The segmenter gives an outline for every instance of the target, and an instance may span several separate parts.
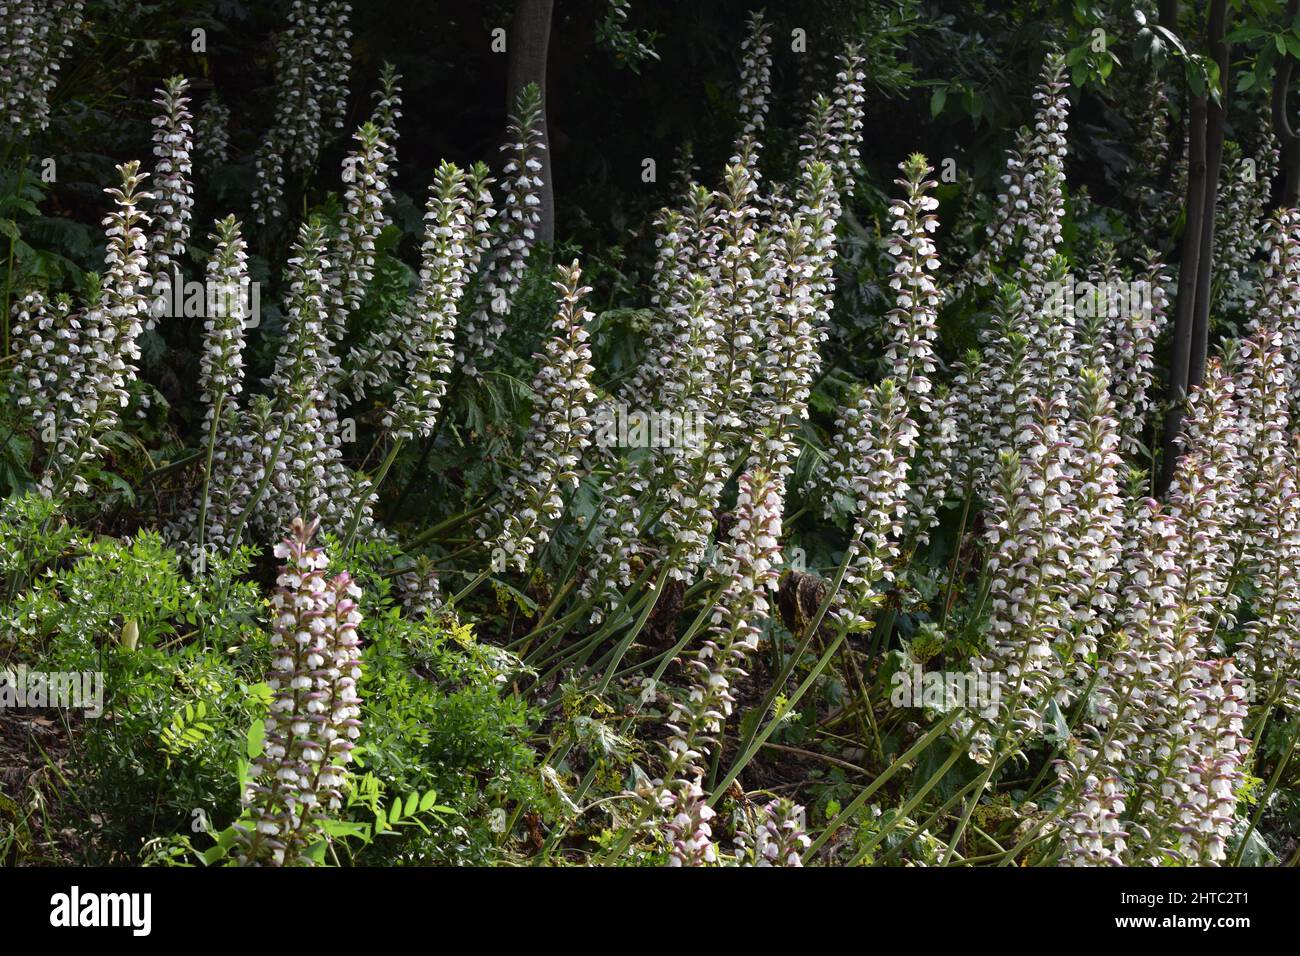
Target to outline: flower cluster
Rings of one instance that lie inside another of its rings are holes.
[[[714,527],[714,512],[727,479],[728,460],[724,450],[727,398],[718,372],[722,342],[721,328],[715,316],[715,294],[707,278],[698,274],[690,280],[681,312],[683,326],[675,339],[677,361],[670,367],[669,376],[662,389],[662,407],[676,407],[702,416],[708,425],[701,445],[666,449],[656,462],[655,489],[664,508],[659,532],[669,540],[675,559],[670,565],[670,574],[683,580],[693,578],[708,551]]]
[[[274,693],[261,754],[251,766],[252,781],[243,796],[249,826],[242,826],[239,860],[244,865],[279,865],[305,862],[308,849],[325,837],[321,824],[328,814],[341,808],[351,754],[360,735],[360,699],[356,690],[361,671],[359,590],[346,571],[331,579],[326,577],[328,559],[322,549],[309,547],[317,525],[295,518],[290,536],[275,547],[276,556],[284,560],[270,604],[275,621],[271,643],[275,656],[268,684]]]
[[[698,780],[703,772],[702,761],[709,748],[717,746],[717,738],[734,705],[733,686],[744,675],[743,662],[756,651],[763,626],[770,614],[770,593],[776,580],[781,528],[780,482],[772,475],[761,471],[742,474],[735,513],[736,520],[717,567],[718,576],[725,584],[712,612],[712,627],[692,662],[698,678],[685,697],[674,700],[670,711],[665,772],[655,798],[659,808],[673,811],[669,827],[674,837],[674,853],[684,865],[713,860],[707,853],[689,854],[680,850],[702,848],[694,843],[678,849],[684,835],[710,835],[697,827],[711,818],[691,811],[702,806]]]
[[[243,389],[244,325],[249,316],[247,250],[240,224],[232,215],[216,222],[214,233],[208,237],[216,245],[207,265],[207,280],[214,293],[209,300],[216,310],[205,319],[204,349],[200,362],[199,384],[206,410],[207,444],[212,460],[205,470],[206,477],[191,508],[183,512],[170,530],[170,537],[180,546],[190,543],[197,528],[200,544],[225,549],[238,543],[228,539],[249,491],[246,483],[244,458],[252,452],[251,444],[240,427],[239,396]]]
[[[287,514],[316,514],[327,528],[336,530],[344,525],[358,499],[342,459],[337,408],[328,388],[336,362],[327,332],[328,262],[326,258],[327,233],[322,222],[315,217],[302,225],[288,261],[288,293],[286,307],[286,335],[269,382],[272,391],[281,397],[276,438],[262,437],[261,457],[274,472],[263,514],[257,516],[262,523],[279,521]]]
[[[884,316],[889,335],[886,356],[891,369],[890,373],[905,395],[909,409],[918,421],[927,419],[932,409],[931,399],[932,378],[936,370],[934,344],[938,337],[937,318],[940,296],[935,277],[940,264],[932,234],[938,227],[938,218],[933,213],[939,201],[926,193],[938,184],[927,177],[934,171],[923,155],[914,154],[899,167],[905,175],[894,182],[904,190],[904,198],[894,201],[889,210],[894,233],[887,250],[895,262],[889,285],[895,295],[895,307]]]
[[[689,867],[713,864],[719,860],[710,822],[717,814],[708,804],[698,780],[693,780],[674,790],[663,790],[657,795],[658,806],[665,818],[664,828],[670,842],[669,865],[673,867]]]
[[[410,320],[406,325],[407,381],[398,387],[392,407],[383,420],[396,437],[410,437],[414,434],[428,435],[435,424],[451,367],[458,307],[470,275],[471,261],[477,252],[476,229],[479,224],[463,171],[451,163],[442,162],[435,176],[424,216],[426,224],[418,289],[410,308]],[[478,210],[478,216],[486,218],[484,210]]]
[[[903,396],[892,380],[887,378],[842,411],[838,446],[846,450],[844,469],[838,478],[840,490],[849,497],[854,520],[842,584],[832,611],[839,623],[849,631],[864,630],[877,600],[876,585],[891,578],[908,499],[908,462],[911,457],[913,434]]]
[[[789,193],[780,183],[761,191],[757,165],[761,117],[766,108],[769,30],[765,20],[755,15],[741,53],[742,128],[718,191],[685,183],[685,205],[659,215],[653,299],[644,360],[614,397],[638,408],[667,410],[706,423],[702,437],[686,447],[654,448],[642,463],[603,452],[601,462],[610,472],[591,538],[598,550],[580,589],[584,597],[602,596],[606,605],[631,583],[634,556],[658,553],[673,579],[693,580],[708,552],[729,470],[734,464],[771,473],[783,489],[798,452],[798,436],[821,360],[818,347],[825,338],[834,297],[835,229],[841,213],[837,170],[855,168],[861,134],[862,75],[855,51],[845,54],[839,102],[820,97],[821,119],[804,142],[797,183]],[[643,514],[658,514],[649,528],[654,544],[641,539]]]
[[[1240,477],[1242,492],[1240,503],[1239,526],[1246,561],[1261,558],[1267,548],[1261,536],[1261,529],[1268,526],[1279,501],[1275,496],[1276,484],[1285,470],[1290,452],[1289,376],[1281,332],[1272,327],[1265,327],[1243,341],[1237,356],[1237,381],[1234,386],[1238,419],[1238,440],[1244,452]]]
[[[737,93],[738,109],[741,122],[736,151],[740,152],[742,140],[758,141],[763,132],[771,98],[771,26],[760,9],[752,13],[747,24],[746,36],[741,45],[741,65],[739,85]]]
[[[1152,406],[1150,392],[1154,379],[1154,356],[1156,344],[1166,327],[1169,301],[1167,286],[1169,281],[1162,262],[1149,251],[1138,272],[1140,287],[1148,291],[1149,299],[1120,316],[1121,321],[1109,325],[1107,358],[1112,391],[1115,400],[1117,420],[1120,424],[1121,452],[1126,455],[1136,453],[1141,446],[1145,424]]]
[[[1014,247],[1020,227],[1029,209],[1024,187],[1026,156],[1029,147],[1030,131],[1023,127],[1018,131],[1014,145],[1008,150],[994,214],[985,230],[984,241],[974,253],[961,271],[948,286],[947,297],[953,299],[958,298],[974,286],[988,286],[992,280],[992,267],[1003,260]]]
[[[745,414],[749,408],[753,394],[756,347],[765,330],[762,307],[767,293],[767,277],[760,250],[767,240],[759,231],[758,180],[750,161],[756,157],[750,152],[725,168],[723,179],[724,187],[715,198],[716,211],[710,241],[717,257],[705,272],[717,298],[720,315],[720,353],[722,381],[728,383],[723,426],[737,436],[747,427]]]
[[[255,156],[257,183],[252,205],[257,220],[261,225],[284,216],[285,163],[293,174],[313,171],[329,131],[341,129],[346,111],[351,61],[350,4],[344,0],[292,0],[288,27],[278,38],[276,48],[276,106],[274,120]]]
[[[699,758],[700,748],[711,743],[732,711],[734,700],[731,690],[737,679],[744,676],[743,661],[756,650],[763,625],[770,613],[770,594],[778,574],[781,501],[776,476],[760,472],[742,474],[735,512],[735,523],[714,571],[726,585],[712,612],[712,628],[693,663],[700,676],[686,700],[673,702],[669,728],[670,775],[683,772]]]
[[[366,122],[353,134],[358,146],[345,158],[343,167],[344,203],[337,238],[331,251],[330,268],[327,278],[329,293],[329,319],[327,330],[334,345],[339,345],[345,336],[349,316],[359,308],[374,277],[375,243],[387,222],[383,209],[383,196],[387,189],[389,144],[384,141],[382,130],[372,122]]]
[[[1262,329],[1274,329],[1281,337],[1281,346],[1285,354],[1290,395],[1289,404],[1292,416],[1300,416],[1300,355],[1300,306],[1293,292],[1300,283],[1300,214],[1294,210],[1280,209],[1266,222],[1263,244],[1265,255],[1258,295],[1247,300],[1246,306],[1252,313],[1250,331],[1255,334]]]
[[[536,240],[540,221],[542,152],[545,148],[542,93],[536,84],[529,84],[519,92],[508,130],[508,141],[501,149],[507,156],[502,172],[503,196],[492,239],[483,264],[483,275],[473,306],[463,324],[463,340],[457,351],[457,361],[464,364],[469,375],[477,373],[476,359],[491,357],[503,332],[515,297],[527,268],[529,253]]]
[[[372,113],[371,122],[378,127],[388,152],[386,160],[387,165],[391,167],[395,164],[395,147],[399,137],[398,122],[402,116],[401,75],[391,63],[384,63],[381,69],[379,88],[372,93],[375,103]],[[383,178],[381,199],[384,204],[392,203],[393,197],[388,180]]]
[[[68,296],[59,296],[49,303],[40,291],[31,291],[15,306],[16,319],[12,332],[16,363],[14,390],[18,406],[28,415],[42,441],[50,445],[62,430],[63,419],[77,404],[76,390],[81,376],[83,339],[80,316]]]
[[[860,152],[865,126],[865,81],[864,60],[859,45],[850,43],[837,58],[840,68],[836,76],[836,90],[830,122],[831,135],[834,145],[834,163],[840,195],[852,195],[860,165]]]
[[[1100,779],[1090,774],[1085,780],[1078,798],[1077,808],[1070,814],[1062,831],[1062,853],[1060,863],[1064,866],[1122,866],[1126,835],[1121,818],[1125,809],[1123,793],[1116,777]]]
[[[972,415],[971,429],[962,433],[961,440],[964,445],[958,457],[970,456],[972,473],[980,485],[991,481],[997,473],[1000,452],[1021,449],[1025,425],[1032,420],[1032,397],[1037,394],[1038,383],[1030,376],[1028,339],[1029,330],[1022,327],[1023,309],[1019,291],[1012,286],[1004,286],[995,304],[991,322],[982,335],[984,347],[979,363],[979,375],[969,377],[963,390],[965,402],[978,410],[978,415]]]
[[[1193,722],[1192,761],[1182,769],[1183,800],[1178,810],[1179,830],[1178,851],[1190,865],[1215,865],[1225,860],[1228,841],[1234,830],[1238,791],[1245,782],[1244,765],[1249,745],[1244,733],[1247,704],[1244,683],[1232,660],[1197,661],[1192,679],[1197,689],[1192,699]]]
[[[51,328],[58,340],[68,343],[66,364],[55,358],[66,370],[66,378],[60,378],[53,402],[61,406],[61,419],[46,441],[53,446],[48,467],[40,480],[42,490],[56,499],[69,488],[80,494],[89,489],[79,470],[105,450],[100,439],[115,427],[130,397],[128,388],[136,379],[140,355],[138,343],[149,304],[144,290],[150,285],[146,237],[141,227],[149,218],[138,208],[153,195],[139,190],[146,174],[140,174],[138,161],[116,166],[123,186],[105,190],[119,207],[102,221],[108,238],[103,279],[91,285],[90,306],[77,321],[61,309]]]
[[[970,433],[962,425],[969,419],[970,411],[964,404],[967,378],[966,365],[957,363],[951,385],[941,385],[937,388],[929,427],[924,429],[910,468],[908,495],[908,512],[905,519],[905,531],[913,542],[923,546],[939,519],[939,510],[953,490],[961,491],[965,483],[965,472],[968,462],[958,456],[962,435]]]
[[[1053,424],[1044,404],[1040,402],[1042,417],[1031,428],[1030,447],[1023,459],[1011,452],[1002,452],[988,526],[989,619],[987,649],[971,661],[976,674],[1002,674],[1005,686],[994,728],[999,736],[1013,729],[1019,734],[1034,735],[1042,728],[1042,710],[1057,688],[1061,665],[1055,651],[1060,644],[1073,648],[1073,636],[1069,633],[1065,592],[1070,561],[1067,536],[1071,483],[1062,466],[1063,443],[1051,437]],[[971,743],[971,757],[985,764],[994,758],[996,746],[987,730],[977,728]]]
[[[232,215],[216,222],[214,232],[208,236],[215,246],[207,265],[207,280],[214,293],[211,298],[216,306],[215,312],[205,318],[204,352],[200,362],[199,385],[208,409],[206,421],[210,421],[224,401],[232,408],[242,388],[243,371],[242,362],[245,323],[250,318],[248,293],[249,283],[247,244],[242,236],[242,225]]]
[[[988,226],[986,243],[972,256],[949,290],[949,299],[962,295],[972,285],[987,286],[993,279],[993,268],[1019,250],[1022,256],[1016,264],[1018,283],[1026,288],[1042,280],[1059,243],[1064,204],[1062,194],[1070,101],[1066,95],[1066,59],[1057,53],[1046,57],[1034,98],[1036,108],[1032,129],[1022,130],[1009,154],[996,214]]]
[[[439,610],[443,605],[443,596],[437,570],[425,555],[420,555],[417,559],[415,567],[399,573],[394,580],[395,591],[408,615],[416,618],[429,616]]]
[[[802,867],[802,854],[811,844],[811,839],[806,835],[804,827],[804,809],[786,798],[780,798],[767,803],[758,809],[756,822],[750,832],[741,834],[738,838],[742,851],[750,851],[754,867]]]
[[[1205,381],[1188,398],[1188,413],[1184,423],[1184,443],[1187,450],[1176,465],[1169,495],[1169,514],[1180,529],[1184,574],[1183,600],[1198,611],[1201,621],[1213,622],[1217,615],[1230,613],[1234,606],[1229,579],[1237,556],[1241,460],[1241,452],[1234,380],[1224,362],[1216,358],[1209,360]]]
[[[590,619],[594,624],[603,621],[606,612],[633,583],[633,557],[640,549],[641,516],[640,494],[645,488],[645,481],[635,469],[628,468],[618,473],[611,484],[606,485],[591,537],[597,550],[578,591],[583,598],[593,599]],[[606,398],[593,417],[598,420],[605,416],[609,402]],[[605,456],[614,468],[619,466],[613,454],[607,451]]]
[[[391,199],[390,183],[396,160],[397,120],[401,117],[400,77],[391,65],[385,64],[381,77],[381,88],[374,94],[377,102],[369,121],[360,126],[353,137],[357,145],[342,162],[343,205],[331,254],[329,332],[335,347],[339,347],[348,330],[349,317],[362,305],[374,277],[376,243],[383,229],[390,223],[384,207]],[[367,383],[376,377],[354,369],[351,373],[356,398],[360,398]],[[380,362],[389,356],[381,347]],[[365,364],[358,356],[355,362]]]
[[[949,467],[956,450],[955,393],[949,392],[941,405],[935,405],[933,380],[937,367],[934,345],[938,337],[937,316],[942,297],[935,276],[941,264],[931,234],[938,228],[937,199],[926,194],[938,184],[927,177],[934,171],[922,154],[914,154],[899,166],[904,176],[894,181],[906,192],[904,198],[890,205],[893,234],[888,250],[895,263],[889,285],[895,294],[895,306],[885,317],[888,338],[886,356],[892,378],[898,383],[907,407],[909,444],[916,444],[916,454],[910,468],[908,493],[910,506],[906,521],[908,531],[918,540],[926,538],[937,519],[938,510],[951,486]]]
[[[214,89],[198,108],[194,120],[194,148],[196,164],[204,170],[209,170],[228,161],[230,153],[230,134],[231,112]]]
[[[1243,735],[1246,706],[1244,682],[1233,661],[1207,657],[1202,641],[1208,609],[1196,603],[1188,574],[1197,574],[1182,518],[1168,514],[1148,498],[1131,514],[1133,546],[1126,557],[1126,583],[1116,612],[1121,629],[1111,654],[1098,664],[1092,722],[1072,741],[1068,758],[1058,765],[1063,789],[1063,862],[1078,865],[1158,864],[1170,860],[1202,865],[1222,863],[1235,817],[1237,791],[1243,779],[1241,767],[1249,746]],[[1193,459],[1188,456],[1180,467],[1192,468]]]
[[[551,526],[563,512],[565,490],[575,487],[580,479],[576,470],[583,450],[590,444],[592,424],[587,407],[596,399],[589,380],[593,371],[586,324],[592,314],[581,305],[590,288],[581,285],[581,270],[577,261],[558,268],[558,280],[553,283],[560,295],[559,310],[552,325],[553,335],[545,343],[539,369],[533,381],[534,409],[519,465],[506,482],[499,502],[492,508],[488,519],[478,531],[485,538],[491,529],[495,532],[494,543],[521,572],[526,569],[529,556],[549,539]]]
[[[1071,606],[1070,625],[1073,643],[1057,677],[1064,684],[1067,679],[1065,663],[1073,663],[1076,677],[1087,678],[1098,650],[1098,644],[1116,604],[1119,585],[1125,504],[1120,483],[1123,461],[1119,453],[1119,429],[1105,376],[1092,367],[1081,372],[1079,414],[1072,420],[1070,440],[1073,523],[1068,530],[1071,566],[1068,594]]]
[[[1244,626],[1244,637],[1236,649],[1237,663],[1265,694],[1267,700],[1277,700],[1294,706],[1296,685],[1300,674],[1300,468],[1294,447],[1286,448],[1282,460],[1262,471],[1251,486],[1244,511],[1246,540],[1242,564],[1255,589],[1253,602],[1256,616]]]
[[[1041,289],[1061,241],[1061,228],[1065,210],[1063,193],[1070,103],[1067,96],[1066,59],[1054,53],[1045,60],[1039,85],[1034,94],[1036,109],[1033,135],[1029,140],[1022,188],[1027,209],[1024,219],[1023,255],[1016,269],[1017,284],[1035,301],[1041,301]]]
[[[49,95],[57,84],[57,72],[82,24],[85,0],[9,0],[0,11],[0,121],[6,126],[6,140],[25,140],[48,127],[50,115]]]
[[[830,167],[816,162],[806,166],[808,194],[777,241],[767,289],[771,313],[770,326],[764,330],[764,347],[758,372],[756,413],[758,436],[753,455],[782,480],[791,473],[798,450],[796,434],[807,414],[808,397],[820,362],[818,347],[824,334],[824,323],[816,306],[819,299],[829,305],[830,295],[816,287],[820,275],[830,272],[828,264],[834,258],[833,235],[836,204]]]
[[[161,112],[154,119],[153,151],[156,158],[153,187],[152,230],[149,239],[150,266],[153,273],[153,291],[156,304],[165,300],[166,291],[179,273],[179,262],[184,260],[190,235],[193,204],[193,185],[190,178],[193,141],[192,115],[189,109],[189,80],[177,75],[166,81],[155,101]],[[151,313],[145,328],[153,328],[155,317]]]
[[[1279,146],[1268,114],[1260,113],[1258,144],[1252,156],[1243,156],[1240,147],[1232,143],[1225,143],[1223,180],[1215,210],[1215,263],[1221,274],[1219,304],[1226,308],[1241,307],[1249,294],[1250,285],[1244,277],[1258,247],[1259,225],[1271,193],[1280,158]]]

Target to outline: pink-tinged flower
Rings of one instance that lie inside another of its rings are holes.
[[[751,829],[738,835],[737,841],[749,864],[758,867],[802,867],[802,855],[812,843],[805,831],[804,808],[785,798],[779,798],[759,807]]]
[[[244,801],[247,823],[243,823],[238,858],[243,865],[280,865],[307,862],[304,853],[323,837],[322,820],[341,808],[351,754],[360,735],[360,700],[356,692],[360,673],[361,648],[358,630],[362,617],[356,602],[361,593],[345,571],[332,579],[326,577],[327,558],[321,549],[308,546],[318,524],[294,519],[291,536],[276,546],[275,555],[284,561],[271,602],[274,629],[271,642],[275,657],[268,683],[274,694],[266,724],[262,754],[254,761]]]

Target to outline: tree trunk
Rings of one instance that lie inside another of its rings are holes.
[[[1193,344],[1198,267],[1202,246],[1202,232],[1206,195],[1206,162],[1207,96],[1189,94],[1188,141],[1188,166],[1185,225],[1182,240],[1170,369],[1169,402],[1162,441],[1163,457],[1158,487],[1161,494],[1167,491],[1172,479],[1177,456],[1177,445],[1181,432]]]
[[[530,83],[536,83],[542,95],[543,111],[541,132],[544,149],[540,158],[542,165],[540,175],[543,181],[540,196],[538,240],[549,243],[555,239],[555,210],[546,79],[553,0],[517,0],[508,40],[507,112],[512,112],[519,92]]]
[[[1222,89],[1217,104],[1212,98],[1208,104],[1205,155],[1205,200],[1198,271],[1187,386],[1189,391],[1203,382],[1208,353],[1209,323],[1214,265],[1214,245],[1225,130],[1231,84],[1230,79],[1230,49],[1224,39],[1226,27],[1226,0],[1213,0],[1207,29],[1209,50],[1219,69]]]

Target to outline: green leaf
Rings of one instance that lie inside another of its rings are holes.
[[[203,852],[201,856],[205,865],[210,865],[226,856],[226,849],[220,845],[214,845]]]
[[[266,731],[264,720],[256,719],[250,726],[246,739],[246,755],[251,760],[261,755]]]
[[[1229,33],[1225,38],[1225,42],[1232,43],[1254,39],[1268,34],[1268,31],[1258,26],[1243,26],[1237,28]]]
[[[327,819],[322,821],[322,828],[329,836],[347,838],[358,838],[368,842],[372,830],[368,825],[354,821]]]
[[[34,216],[39,214],[39,208],[30,200],[22,196],[12,194],[0,198],[0,208],[7,210],[12,209],[16,209]]]
[[[109,486],[119,491],[130,504],[135,504],[136,498],[134,490],[130,484],[121,476],[109,471],[104,471],[100,473],[106,480]]]
[[[931,96],[930,107],[932,117],[936,117],[942,113],[946,102],[947,94],[947,88],[940,87],[935,89]]]
[[[1268,865],[1277,861],[1277,857],[1257,830],[1253,829],[1242,853],[1241,862],[1243,866],[1255,867]]]

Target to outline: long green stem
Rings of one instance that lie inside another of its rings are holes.
[[[287,434],[286,428],[281,427],[276,441],[266,462],[263,477],[252,497],[245,505],[231,535],[230,539],[232,548],[237,547],[241,538],[242,532],[250,515],[253,514],[267,490],[274,476]]]
[[[353,515],[342,549],[344,555],[349,554],[356,536],[365,508],[366,501],[362,500],[361,495],[364,478],[360,473],[354,485],[352,497]],[[367,499],[374,496],[377,501],[378,490],[404,443],[404,439],[398,438],[390,448],[366,493]]]
[[[208,436],[197,530],[197,553],[198,567],[206,572],[206,562],[204,552],[206,524],[209,502],[212,467],[220,420],[226,396],[224,389],[218,396],[212,411],[212,417]]]
[[[894,761],[845,807],[836,816],[804,852],[803,861],[810,862],[821,848],[829,841],[840,828],[851,819],[880,788],[937,740],[964,712],[959,709],[955,709]]]

